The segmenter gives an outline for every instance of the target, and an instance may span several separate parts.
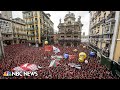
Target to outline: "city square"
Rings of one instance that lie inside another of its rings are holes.
[[[12,11],[2,11],[0,18],[1,40],[0,47],[1,45],[0,54],[0,79],[119,79],[119,66],[120,52],[117,50],[119,46],[119,34],[120,30],[118,26],[119,26],[119,11],[100,11],[102,12],[96,11],[89,11],[90,18],[89,22],[88,35],[86,35],[86,31],[84,30],[86,26],[82,18],[79,14],[77,18],[76,18],[75,14],[70,11],[66,13],[62,19],[60,18],[56,20],[58,20],[57,31],[53,28],[55,23],[50,18],[52,15],[43,11],[22,11],[23,19],[19,18],[12,18]],[[3,74],[7,71],[37,71],[38,76],[7,76],[7,74]],[[103,15],[104,18],[97,18],[98,22],[94,22],[94,15],[98,17]],[[32,65],[34,66],[29,68],[23,65]],[[103,30],[107,30],[104,35]],[[106,17],[108,20],[104,21]]]

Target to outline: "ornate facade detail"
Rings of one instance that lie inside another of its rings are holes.
[[[65,15],[64,22],[65,23],[61,23],[61,19],[60,18],[60,22],[58,26],[59,29],[58,36],[59,39],[58,40],[59,44],[63,45],[72,46],[76,46],[80,44],[81,40],[81,29],[83,25],[81,22],[81,17],[80,15],[77,21],[74,20],[76,19],[74,13],[69,12],[69,13]]]

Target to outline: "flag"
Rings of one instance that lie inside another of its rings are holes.
[[[61,51],[60,50],[60,49],[53,46],[53,52],[55,52],[55,54]]]
[[[69,60],[74,60],[76,57],[76,55],[69,55]]]
[[[76,64],[74,63],[69,63],[68,65],[71,67],[75,67]]]
[[[46,45],[45,47],[45,51],[52,51],[53,49],[51,45]]]
[[[81,65],[77,65],[74,63],[69,63],[68,65],[71,67],[73,67],[77,69],[81,69]]]
[[[27,64],[23,64],[20,66],[13,68],[14,71],[34,71],[38,70],[38,69],[37,65],[33,64],[25,63]]]
[[[56,60],[60,60],[64,57],[60,55],[54,55],[56,56],[51,56],[52,61],[53,59]]]
[[[50,67],[54,67],[52,66],[57,67],[55,66],[59,65],[59,62],[55,60],[52,60],[49,66]]]

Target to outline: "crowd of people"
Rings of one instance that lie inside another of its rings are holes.
[[[53,45],[61,50],[60,51],[58,54],[59,55],[64,55],[62,54],[67,53],[70,55],[76,55],[76,57],[75,59],[70,61],[71,60],[63,60],[65,59],[60,60],[59,65],[55,67],[49,67],[51,60],[50,56],[54,55],[54,52],[45,52],[44,47],[36,47],[28,46],[27,42],[26,44],[19,44],[9,45],[4,47],[5,53],[5,58],[3,58],[0,62],[0,78],[3,79],[118,79],[112,75],[111,71],[107,70],[107,68],[106,67],[101,65],[98,59],[93,57],[89,57],[89,49],[87,48],[83,48],[83,46],[81,45],[76,47],[64,46],[65,47],[58,45]],[[42,68],[37,71],[38,72],[38,76],[24,77],[3,77],[3,73],[6,71],[10,71],[13,68],[25,63],[29,63],[38,65],[44,68]],[[87,56],[88,63],[87,64],[83,63],[85,62],[81,63],[78,61],[78,57],[80,52],[84,52],[88,55]],[[71,67],[67,64],[72,63],[79,64],[81,65],[81,69],[78,69]],[[72,51],[75,49],[79,50],[76,52]]]

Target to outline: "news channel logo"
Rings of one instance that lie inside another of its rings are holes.
[[[4,72],[3,76],[12,76],[12,73],[9,71],[5,71],[7,72]]]
[[[23,71],[19,72],[13,72],[7,71],[3,73],[3,76],[38,76],[38,75],[37,71],[29,71],[21,72]]]

